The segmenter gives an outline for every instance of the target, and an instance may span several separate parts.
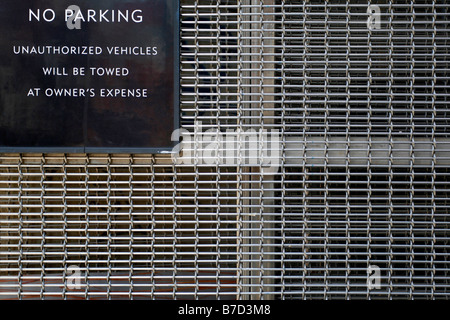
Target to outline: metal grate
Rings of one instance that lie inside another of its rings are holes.
[[[449,5],[442,1],[298,1],[258,0],[237,1],[181,0],[181,126],[189,132],[197,130],[196,122],[213,131],[277,129],[281,138],[280,165],[276,173],[263,174],[260,167],[249,164],[174,164],[169,155],[42,154],[2,154],[0,160],[0,297],[7,299],[130,299],[246,299],[375,298],[448,298],[450,283],[448,253],[448,168],[450,164],[450,143],[448,132]],[[381,17],[380,29],[368,29],[368,6],[377,4]],[[380,289],[370,288],[367,282],[371,266],[380,269]],[[82,281],[74,288],[69,285],[75,269]]]

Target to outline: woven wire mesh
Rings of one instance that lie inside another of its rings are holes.
[[[441,1],[255,1],[235,1],[181,0],[181,126],[191,132],[199,120],[204,128],[222,131],[249,128],[278,130],[283,143],[279,169],[275,174],[264,175],[258,167],[247,165],[175,165],[167,155],[41,154],[2,154],[0,160],[0,206],[1,210],[0,297],[12,299],[52,298],[83,299],[149,298],[158,299],[239,299],[378,298],[448,297],[448,167],[450,162],[447,113],[449,52],[448,5]],[[367,29],[367,6],[377,4],[381,13],[381,29]],[[367,270],[372,264],[380,268],[381,289],[369,289]],[[75,289],[68,286],[71,265],[80,269],[81,285]]]

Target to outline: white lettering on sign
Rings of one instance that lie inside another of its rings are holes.
[[[84,22],[106,23],[125,22],[143,23],[143,12],[141,9],[129,10],[99,10],[89,9],[83,12],[78,6],[70,6],[64,11],[65,15],[65,22],[68,22],[74,25],[69,29],[80,29],[79,23]],[[39,22],[43,21],[48,22],[53,22],[56,17],[56,12],[52,9],[49,8],[45,9],[29,9],[28,14],[28,22],[36,21]]]
[[[39,9],[36,10],[38,11],[33,11],[31,8],[29,11],[29,19],[30,23],[33,19],[33,18],[37,21],[41,21],[41,16],[45,22],[51,22],[55,20],[56,16],[56,14],[54,10],[50,9],[43,10],[41,15],[41,10]]]

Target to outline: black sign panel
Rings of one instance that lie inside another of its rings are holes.
[[[2,33],[0,41],[0,152],[108,152],[129,153],[160,152],[172,148],[171,134],[178,125],[179,81],[179,1],[169,0],[2,0],[0,7],[0,22]]]

